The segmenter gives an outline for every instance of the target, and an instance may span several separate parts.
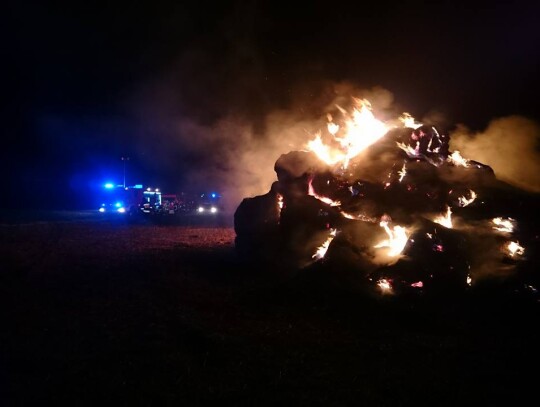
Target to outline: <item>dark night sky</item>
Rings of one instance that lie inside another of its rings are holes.
[[[192,2],[40,2],[14,1],[7,7],[4,40],[4,94],[9,105],[4,108],[2,161],[8,169],[7,189],[27,206],[80,207],[91,206],[88,194],[109,176],[121,177],[123,155],[130,156],[129,174],[137,182],[151,183],[174,189],[187,188],[191,181],[187,175],[197,166],[212,165],[213,153],[189,148],[188,135],[177,136],[183,141],[174,144],[177,122],[196,124],[209,129],[226,116],[253,125],[254,132],[265,138],[265,118],[271,111],[315,107],[331,84],[346,82],[361,90],[379,86],[393,93],[395,101],[419,118],[433,111],[441,112],[449,124],[462,123],[482,131],[491,119],[516,114],[540,121],[535,102],[540,86],[538,77],[540,57],[540,6],[493,2],[478,5],[444,2],[437,4],[374,2],[317,2],[303,3],[267,1]],[[6,206],[18,206],[19,202],[9,201]]]

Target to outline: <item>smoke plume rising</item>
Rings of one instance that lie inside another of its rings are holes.
[[[476,134],[471,133],[466,127],[459,127],[451,136],[451,142],[450,146],[452,150],[458,150],[464,157],[487,164],[492,167],[498,179],[528,191],[540,192],[540,156],[539,151],[540,127],[535,121],[519,116],[510,116],[493,120],[484,132]]]

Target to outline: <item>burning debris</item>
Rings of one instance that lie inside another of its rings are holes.
[[[400,119],[400,127],[376,119],[367,100],[356,100],[357,105],[351,114],[339,107],[344,123],[338,123],[329,114],[327,129],[306,143],[306,149],[282,154],[273,166],[278,177],[267,194],[244,199],[235,211],[236,248],[241,255],[262,261],[303,268],[323,261],[332,271],[353,270],[359,279],[385,293],[411,291],[464,289],[490,276],[537,278],[531,275],[538,241],[527,218],[529,209],[534,208],[536,196],[527,196],[498,180],[490,166],[460,156],[459,151],[450,151],[450,137],[439,133],[435,127],[418,123],[406,112]],[[518,231],[517,226],[519,216],[528,227]]]

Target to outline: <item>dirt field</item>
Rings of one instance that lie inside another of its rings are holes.
[[[2,302],[0,389],[3,406],[35,405],[202,406],[223,404],[227,405],[274,406],[285,403],[310,406],[454,406],[475,401],[484,405],[522,405],[529,396],[536,397],[536,368],[539,361],[538,302],[490,294],[441,299],[436,301],[369,298],[337,284],[327,270],[272,270],[269,265],[244,263],[234,252],[234,231],[228,222],[190,222],[157,225],[151,222],[126,222],[85,213],[58,213],[4,220],[0,223],[0,295]]]

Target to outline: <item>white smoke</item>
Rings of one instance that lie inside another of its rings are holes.
[[[539,152],[540,128],[537,123],[527,118],[518,116],[511,116],[492,120],[484,132],[474,134],[462,125],[451,136],[450,149],[459,151],[463,157],[484,163],[492,167],[498,179],[525,190],[535,192],[540,192],[540,156]]]

